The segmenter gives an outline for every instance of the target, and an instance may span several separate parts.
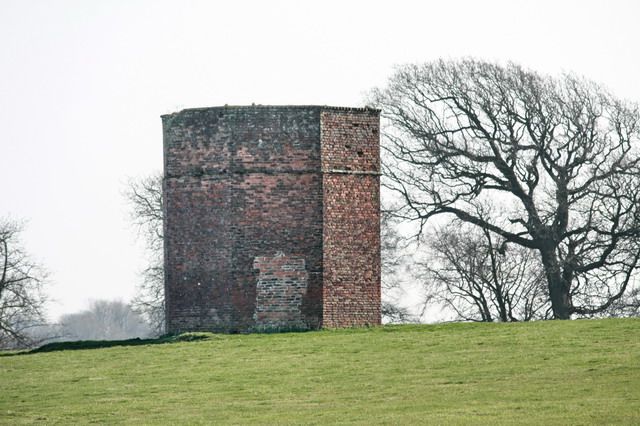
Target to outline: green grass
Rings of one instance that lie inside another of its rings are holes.
[[[36,353],[0,355],[0,424],[85,424],[89,423],[236,424],[515,424],[640,424],[640,319],[538,322],[525,324],[455,324],[420,326],[390,326],[368,329],[272,334],[236,335],[191,335],[184,338],[149,341],[117,342],[98,349],[102,344],[57,345]]]

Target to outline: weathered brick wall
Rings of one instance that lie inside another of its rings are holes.
[[[306,293],[308,282],[308,273],[306,269],[305,259],[301,257],[287,256],[279,251],[274,257],[257,257],[254,262],[254,268],[259,271],[256,294],[256,305],[254,317],[258,329],[299,329],[307,327],[305,320],[301,313],[302,300]]]
[[[287,107],[253,106],[191,109],[163,116],[165,167],[164,191],[165,209],[165,291],[168,332],[191,330],[242,331],[265,328],[316,328],[324,324],[329,327],[379,323],[379,242],[372,233],[378,219],[378,158],[377,111],[319,107]],[[323,259],[330,267],[323,269]]]
[[[317,327],[321,319],[322,217],[319,126],[319,109],[271,107],[221,107],[187,110],[163,117],[165,148],[165,209],[166,291],[167,327],[169,331],[199,330],[242,331],[256,327],[256,306],[259,271],[253,268],[257,258],[274,256],[278,253],[304,259],[307,277],[306,291],[297,307],[304,322],[310,327]]]
[[[380,298],[380,268],[379,173],[380,169],[379,150],[379,116],[376,110],[329,110],[321,112],[321,157],[323,173],[323,327],[339,327],[359,325],[376,325],[381,323]]]

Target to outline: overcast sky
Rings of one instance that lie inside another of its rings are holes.
[[[640,2],[636,1],[372,1],[133,1],[53,1],[0,1],[0,216],[27,220],[24,246],[51,271],[49,312],[52,320],[62,313],[83,309],[91,299],[129,299],[134,293],[139,271],[144,265],[142,247],[128,223],[127,206],[121,194],[128,178],[148,175],[162,168],[162,140],[160,115],[184,108],[230,104],[314,104],[362,107],[364,94],[372,87],[383,85],[396,64],[468,56],[504,62],[510,60],[549,74],[572,71],[602,83],[619,96],[640,102]]]

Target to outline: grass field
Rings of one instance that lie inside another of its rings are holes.
[[[640,424],[640,319],[535,322],[526,324],[465,324],[390,326],[368,329],[253,335],[204,335],[201,341],[147,342],[143,345],[115,344],[111,347],[73,350],[71,345],[50,348],[51,352],[0,355],[0,424],[77,424],[96,423],[251,424],[516,424]]]

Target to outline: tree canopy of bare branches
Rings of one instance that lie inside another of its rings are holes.
[[[130,180],[125,195],[130,207],[130,215],[132,222],[140,234],[143,238],[148,249],[155,251],[162,251],[163,245],[163,212],[162,207],[163,203],[162,190],[162,175],[158,173],[135,180]]]
[[[424,237],[424,243],[430,252],[425,261],[418,262],[415,273],[424,283],[428,299],[442,304],[456,313],[458,319],[466,321],[504,322],[523,321],[546,318],[550,309],[543,271],[535,252],[522,246],[515,246],[503,249],[503,238],[493,235],[490,231],[476,227],[455,219]]]
[[[149,261],[147,266],[142,272],[142,281],[138,288],[137,294],[132,301],[132,306],[143,314],[154,330],[156,334],[162,334],[164,330],[164,278],[163,255],[163,213],[162,174],[155,174],[144,178],[130,181],[125,194],[131,208],[130,215],[134,225],[143,239],[147,248]]]
[[[60,319],[61,333],[63,340],[120,340],[138,337],[148,337],[150,331],[149,324],[145,322],[139,313],[133,310],[131,306],[121,301],[98,300],[92,302],[87,310],[81,312],[63,315]]]
[[[505,66],[469,59],[402,66],[391,78],[386,88],[374,90],[373,98],[387,124],[383,141],[385,185],[399,195],[403,204],[396,214],[418,222],[421,230],[427,221],[438,215],[450,215],[501,237],[507,245],[515,244],[538,252],[545,275],[554,318],[567,319],[574,315],[591,315],[606,310],[632,286],[640,252],[640,113],[637,105],[618,99],[597,84],[572,75],[555,78],[538,74],[514,64]]]
[[[44,323],[43,307],[45,299],[42,289],[47,275],[43,270],[21,247],[20,240],[21,225],[16,222],[0,218],[0,347],[15,346],[28,346],[30,342],[29,330]]]
[[[416,321],[407,306],[403,306],[400,299],[403,294],[401,275],[402,273],[401,269],[405,266],[404,239],[398,231],[394,218],[384,207],[381,212],[381,280],[383,295],[381,306],[382,318],[385,323],[404,323]]]

